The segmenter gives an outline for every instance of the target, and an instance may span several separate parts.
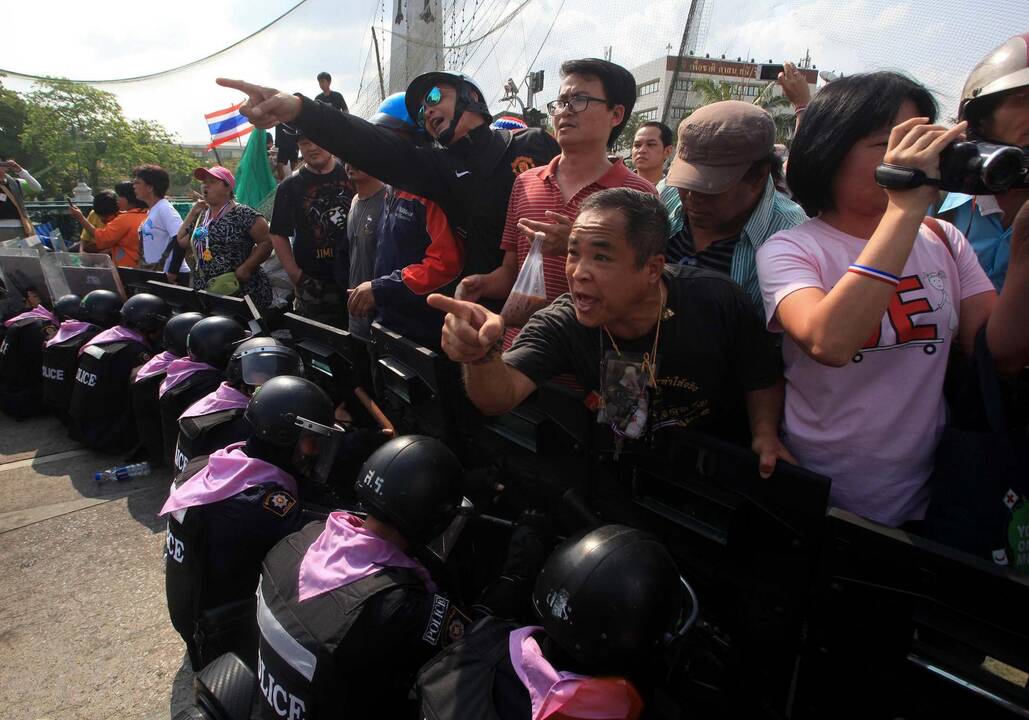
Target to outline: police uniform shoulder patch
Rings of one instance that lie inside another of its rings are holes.
[[[262,501],[263,507],[270,512],[280,517],[284,517],[296,504],[296,499],[289,493],[283,490],[274,490],[265,494]]]
[[[432,600],[432,607],[426,628],[422,637],[423,641],[432,646],[447,647],[464,636],[465,627],[471,623],[470,618],[454,605],[444,595],[434,594]]]

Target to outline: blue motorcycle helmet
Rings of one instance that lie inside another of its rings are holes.
[[[384,99],[370,119],[372,124],[396,130],[409,131],[415,131],[419,129],[417,125],[411,118],[405,103],[406,93],[398,92],[392,94]]]

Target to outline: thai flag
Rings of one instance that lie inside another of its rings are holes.
[[[205,115],[212,141],[207,148],[210,149],[229,141],[243,136],[251,132],[253,127],[245,117],[239,112],[243,103],[239,103],[228,108]]]

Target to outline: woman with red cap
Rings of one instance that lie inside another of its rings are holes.
[[[193,177],[203,182],[202,197],[192,208],[182,224],[177,237],[178,243],[184,248],[192,247],[197,262],[191,279],[193,287],[227,295],[249,295],[260,309],[270,306],[272,297],[270,282],[259,265],[269,257],[272,248],[267,221],[259,212],[234,200],[235,179],[229,170],[220,166],[209,168],[197,168]]]

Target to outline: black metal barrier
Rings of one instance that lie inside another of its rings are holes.
[[[795,718],[826,717],[826,708],[834,708],[836,717],[888,718],[903,717],[1004,718],[1029,717],[1029,578],[911,534],[878,525],[834,508],[828,514],[819,584],[810,619],[810,641],[799,669]]]
[[[543,387],[517,410],[489,419],[472,409],[462,388],[459,365],[375,323],[370,344],[338,329],[290,313],[262,317],[249,302],[146,281],[174,307],[230,314],[293,345],[303,357],[307,375],[353,414],[355,427],[374,427],[375,421],[355,389],[369,392],[401,434],[420,433],[442,438],[462,458],[477,511],[512,522],[527,507],[555,512],[558,535],[582,526],[582,517],[561,517],[562,497],[576,489],[601,521],[630,523],[655,533],[668,547],[700,596],[701,619],[686,637],[667,651],[665,675],[654,679],[651,708],[655,717],[856,718],[1029,717],[1029,580],[928,541],[833,510],[826,514],[829,480],[782,462],[767,481],[758,477],[757,458],[748,449],[686,431],[666,431],[661,451],[613,457],[591,413],[566,388]],[[477,523],[469,534],[474,573],[460,579],[467,590],[494,571],[508,526]],[[317,513],[344,501],[357,469],[340,466],[336,487],[312,503]]]

